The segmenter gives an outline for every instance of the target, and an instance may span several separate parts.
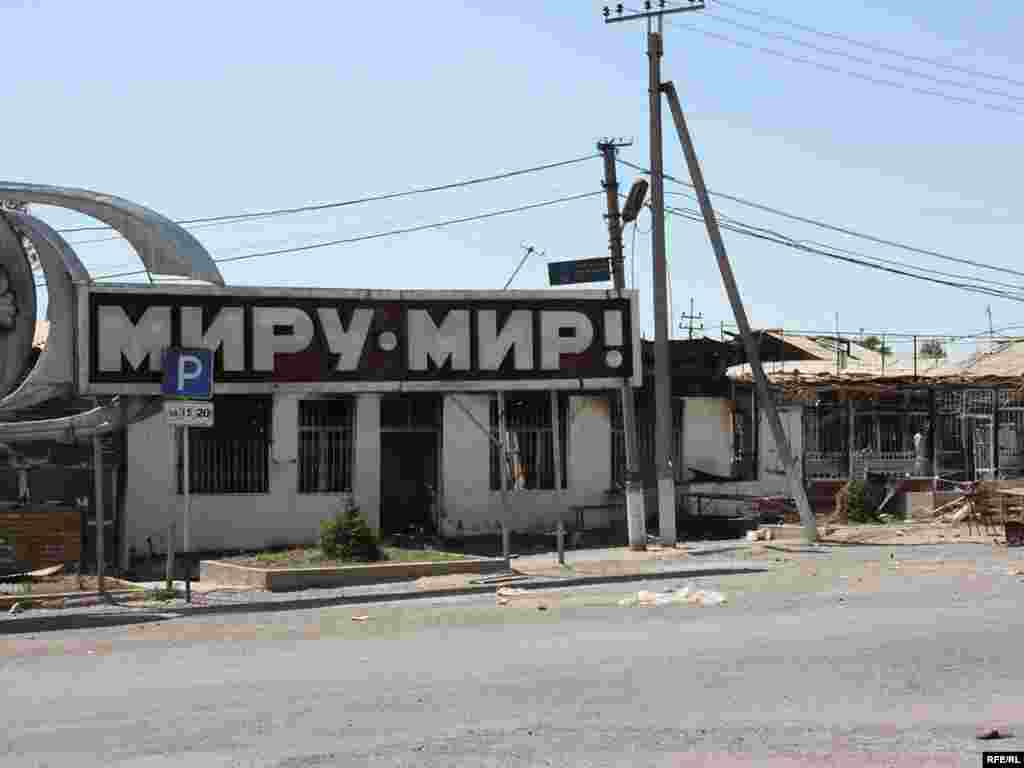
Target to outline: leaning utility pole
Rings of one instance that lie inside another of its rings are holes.
[[[754,379],[759,399],[762,403],[804,527],[805,538],[812,543],[817,539],[815,518],[808,501],[801,472],[794,459],[762,366],[758,346],[753,336],[728,259],[717,221],[673,83],[661,84],[660,73],[663,17],[668,14],[700,10],[705,7],[703,3],[690,0],[689,6],[666,8],[666,0],[658,0],[658,10],[652,10],[652,0],[644,0],[645,12],[623,15],[623,6],[618,3],[614,17],[608,7],[603,8],[606,23],[645,18],[648,24],[648,35],[651,161],[651,201],[654,217],[652,237],[654,253],[654,287],[656,378],[657,437],[656,443],[659,478],[659,512],[663,542],[675,543],[675,488],[669,456],[672,422],[669,398],[666,283],[661,115],[661,92],[666,93],[724,285],[731,303]],[[684,464],[683,481],[688,479]]]
[[[660,10],[651,11],[652,2],[645,0],[646,12],[623,15],[622,4],[617,5],[615,17],[606,6],[603,11],[606,23],[646,18],[648,27],[650,142],[653,280],[653,299],[655,326],[655,454],[657,478],[660,541],[663,545],[674,546],[676,542],[676,491],[671,450],[674,421],[671,394],[669,351],[669,312],[667,304],[667,274],[665,244],[665,212],[664,208],[661,97],[662,18],[667,14],[703,9],[704,5],[694,3],[687,7],[667,8],[665,0],[659,0]],[[684,483],[688,480],[685,463],[681,470]],[[680,444],[685,439],[681,433]]]
[[[646,521],[643,488],[639,478],[637,434],[634,393],[628,379],[623,379],[620,389],[625,449],[625,492],[629,547],[634,550],[646,550]],[[607,198],[607,215],[614,286],[620,297],[625,288],[624,269],[624,260],[615,155],[617,148],[630,144],[603,140],[596,146],[603,156],[605,177],[604,182]]]
[[[716,216],[706,187],[698,159],[673,82],[667,82],[662,87],[667,97],[695,190],[724,284],[739,328],[758,394],[762,404],[804,528],[804,536],[809,543],[817,540],[816,520],[808,500],[801,470],[794,458],[761,363],[758,345],[754,339],[725,248]]]

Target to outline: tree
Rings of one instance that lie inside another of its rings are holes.
[[[862,342],[862,346],[870,350],[875,351],[883,357],[887,357],[892,355],[891,347],[884,345],[879,337],[873,335],[865,338]]]
[[[919,346],[918,355],[923,358],[938,360],[946,357],[946,352],[940,340],[935,339],[925,341]]]

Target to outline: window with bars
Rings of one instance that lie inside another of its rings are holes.
[[[354,460],[354,427],[355,403],[352,397],[302,401],[299,404],[298,449],[298,493],[317,494],[351,492]]]
[[[269,493],[269,451],[271,439],[272,397],[246,395],[215,397],[215,426],[208,428],[193,428],[189,430],[190,468],[189,477],[190,493],[203,494]],[[182,494],[183,466],[183,441],[177,439],[177,468],[178,492]]]
[[[641,471],[654,466],[655,458],[655,406],[653,400],[645,393],[636,390],[637,447],[638,451],[637,464]],[[621,403],[621,397],[617,391],[609,395],[612,438],[612,465],[611,470],[613,487],[618,488],[624,487],[625,479],[625,435]],[[683,398],[672,397],[673,415],[673,429],[670,449],[674,472],[677,480],[682,478],[682,468],[680,460],[682,444]]]
[[[510,489],[533,490],[555,489],[555,436],[551,394],[547,392],[509,393],[505,396],[505,446],[508,452],[507,464],[503,465],[501,451],[492,439],[490,449],[490,490],[501,490],[501,474],[504,468],[511,478]],[[567,410],[565,397],[558,396],[560,449],[561,487],[567,488],[567,460],[566,446],[567,430]],[[490,425],[493,437],[501,444],[499,402],[496,398],[491,400]]]

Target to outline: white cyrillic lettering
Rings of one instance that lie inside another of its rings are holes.
[[[202,330],[202,309],[194,307],[182,307],[181,312],[181,337],[183,346],[210,349],[215,353],[219,347],[223,349],[223,369],[227,372],[242,372],[244,368],[244,309],[240,307],[225,307],[219,311],[205,333]]]
[[[471,367],[469,310],[451,310],[446,316],[440,328],[435,325],[428,311],[421,309],[412,309],[407,312],[409,355],[409,369],[416,371],[426,371],[431,359],[437,367],[441,367],[450,360],[452,370],[466,371]]]
[[[497,312],[493,310],[480,310],[477,315],[479,368],[483,371],[497,371],[506,358],[510,350],[514,348],[514,370],[524,371],[533,370],[533,335],[532,312],[528,310],[516,310],[510,313],[500,333],[497,332]]]
[[[336,367],[336,371],[351,371],[356,370],[360,361],[374,313],[374,309],[354,309],[347,331],[343,326],[337,309],[319,308],[318,314],[330,351],[340,356]]]
[[[559,370],[561,354],[577,354],[587,350],[594,338],[594,328],[590,320],[585,314],[575,311],[551,311],[541,311],[541,367],[545,370]],[[572,336],[561,336],[562,329],[572,330]]]
[[[99,306],[97,314],[99,353],[99,370],[105,372],[121,372],[122,355],[133,369],[138,370],[148,357],[150,370],[159,370],[162,365],[162,353],[171,343],[171,307],[150,306],[137,323],[133,324],[122,306]]]
[[[274,355],[281,353],[293,353],[305,350],[310,344],[313,338],[314,330],[313,322],[309,315],[301,309],[286,307],[254,307],[253,311],[253,371],[272,371],[274,367]],[[275,328],[289,328],[291,332],[283,335],[275,335]]]

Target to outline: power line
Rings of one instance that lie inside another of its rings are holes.
[[[985,88],[961,81],[947,79],[906,67],[899,66],[852,54],[838,49],[821,46],[785,34],[770,32],[761,28],[711,13],[704,13],[703,17],[770,38],[780,40],[824,54],[843,58],[861,64],[877,67],[908,76],[927,80],[942,85],[973,90],[986,95],[999,97],[1018,102],[1024,102],[1024,96],[1016,95],[1000,90]]]
[[[805,217],[730,194],[708,190],[711,195],[778,216],[832,231],[903,250],[948,261],[1023,277],[1024,272],[1008,268],[951,256],[935,251],[919,248],[900,242],[871,235],[845,227],[829,224],[823,221]],[[649,169],[619,158],[619,162],[635,170],[650,175]],[[666,173],[664,178],[692,189],[692,184]]]
[[[785,238],[794,242],[823,247],[835,251],[896,266],[912,268],[920,271],[947,277],[973,281],[1016,291],[1024,291],[1024,285],[1007,283],[990,279],[947,272],[901,261],[866,255],[860,252],[810,240],[800,240],[781,234],[774,230],[749,224],[721,213],[717,212],[718,217],[723,221],[730,222],[747,229],[762,232],[772,236]],[[685,192],[666,191],[666,194],[683,196],[689,199],[695,199],[693,195]]]
[[[424,193],[448,190],[499,180],[585,162],[600,156],[597,152],[585,156],[467,180],[397,192],[383,194],[336,202],[247,213],[176,220],[175,223],[182,225],[233,223],[239,221],[331,209],[371,202],[400,198]],[[109,226],[104,225],[63,229],[57,230],[62,233],[69,233],[110,230]]]
[[[738,47],[771,55],[791,62],[814,67],[821,70],[843,75],[877,85],[900,89],[923,95],[939,98],[952,103],[958,103],[982,108],[991,111],[1024,116],[1024,111],[1007,106],[988,103],[965,97],[952,95],[944,92],[914,86],[853,71],[794,55],[775,49],[746,42],[690,24],[676,22],[666,19],[665,23],[678,28],[697,32],[706,36]]]
[[[295,253],[339,245],[349,244],[422,231],[458,224],[488,219],[503,215],[521,212],[597,196],[605,194],[603,190],[599,190],[526,205],[427,224],[348,238],[334,240],[238,256],[215,258],[216,263],[227,263],[257,258]],[[134,271],[95,276],[95,280],[118,278],[145,274],[145,270]]]
[[[783,17],[752,9],[745,8],[724,0],[716,0],[717,4],[738,12],[767,19],[828,38],[839,40],[849,44],[877,52],[902,58],[909,61],[928,64],[949,71],[953,71],[972,76],[1005,82],[1014,85],[1024,87],[1024,82],[1009,77],[951,64],[937,59],[909,54],[899,50],[882,46],[878,44],[859,40],[845,35],[824,31]]]
[[[721,228],[735,233],[785,246],[797,250],[890,273],[989,296],[993,296],[1024,303],[1024,296],[1017,296],[982,286],[953,282],[883,265],[868,261],[815,248],[783,236],[776,237],[723,222]],[[703,222],[703,216],[697,211],[689,212],[671,208],[666,209],[672,214],[696,222]]]

